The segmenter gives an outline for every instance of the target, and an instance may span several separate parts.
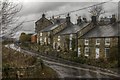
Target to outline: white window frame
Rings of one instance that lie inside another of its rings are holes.
[[[89,45],[89,40],[87,39],[85,39],[85,45]]]
[[[42,37],[40,37],[40,42],[42,42]]]
[[[53,49],[57,48],[55,46],[55,42],[53,42]]]
[[[50,32],[48,32],[48,36],[50,36]]]
[[[110,43],[110,38],[105,38],[105,45],[108,45],[109,47]]]
[[[48,38],[48,44],[50,44],[50,38]]]
[[[85,47],[85,51],[84,49],[85,53],[85,56],[89,56],[89,47]]]
[[[78,49],[78,58],[81,54],[81,51],[79,46]]]
[[[41,31],[40,35],[42,38],[43,33]]]
[[[69,43],[69,49],[72,50],[72,40],[70,40]]]
[[[45,44],[47,42],[47,38],[45,36],[44,40]]]
[[[100,56],[100,48],[96,48],[95,50],[96,56],[95,56],[97,60]]]
[[[73,34],[70,34],[69,39],[72,40],[73,36]]]
[[[69,49],[72,50],[72,42],[73,34],[70,34],[69,37],[70,41],[69,42]]]
[[[100,45],[100,39],[96,39],[96,45]]]
[[[60,36],[58,36],[58,41],[60,41]]]
[[[106,52],[107,49],[109,49],[109,53],[110,52],[110,48],[106,48],[105,47],[105,58],[107,58],[107,54],[110,54]]]
[[[40,38],[40,44],[42,45],[43,44],[43,40],[41,36]]]

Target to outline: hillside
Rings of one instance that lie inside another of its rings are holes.
[[[41,59],[39,60],[35,57],[28,55],[27,55],[23,53],[18,52],[14,50],[6,48],[7,47],[2,47],[2,73],[3,71],[2,77],[5,78],[56,78],[57,76],[56,72],[50,68],[45,65],[44,64]]]

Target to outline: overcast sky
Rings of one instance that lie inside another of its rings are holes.
[[[54,15],[62,13],[67,12],[74,10],[75,10],[85,7],[95,4],[99,3],[97,2],[89,2],[91,1],[87,2],[51,2],[37,1],[29,0],[31,1],[24,0],[26,1],[20,1],[20,4],[24,5],[23,6],[22,10],[21,11],[18,15],[20,18],[21,16],[21,20],[27,20],[25,21],[33,20],[35,21],[30,22],[27,22],[23,24],[23,26],[22,30],[27,30],[34,31],[35,23],[35,22],[36,21],[41,18],[41,14],[44,13],[45,13],[47,17],[50,17]],[[103,15],[100,16],[110,16],[112,14],[117,14],[117,2],[109,2],[107,3],[106,3],[103,5],[104,9],[107,13],[106,13]],[[77,17],[76,14],[79,16],[83,16],[88,18],[89,19],[90,19],[90,15],[88,11],[90,9],[86,9],[84,10],[83,10],[76,12],[70,14],[71,18],[71,20],[73,23],[77,23],[76,22]],[[63,15],[66,16],[66,15],[67,14]],[[104,0],[100,0],[102,1]]]

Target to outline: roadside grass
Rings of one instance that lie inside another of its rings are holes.
[[[23,53],[21,53],[12,49],[10,49],[3,46],[5,45],[2,45],[2,69],[3,75],[2,73],[3,78],[18,78],[18,76],[21,78],[57,78],[58,76],[56,72],[52,69],[49,67],[45,65],[37,65],[35,64],[40,63],[42,62],[38,62],[36,57],[35,56],[27,55]],[[19,70],[19,75],[18,73]]]
[[[27,47],[25,48],[30,48],[29,49],[37,52],[41,54],[48,55],[46,56],[51,56],[60,58],[71,61],[76,62],[81,64],[85,64],[93,66],[102,68],[106,69],[110,69],[111,70],[116,71],[117,67],[118,67],[117,63],[119,62],[117,61],[116,60],[111,62],[107,60],[101,58],[99,59],[91,59],[86,57],[82,55],[78,57],[77,57],[76,53],[77,54],[75,51],[71,51],[65,52],[62,51],[58,52],[51,48],[51,46],[47,46],[35,44],[29,44],[28,47]],[[23,45],[21,46],[24,48],[26,47]]]

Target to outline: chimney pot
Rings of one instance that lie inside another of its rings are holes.
[[[81,22],[82,24],[82,20],[80,15],[77,20],[77,24],[78,26]]]
[[[66,19],[67,25],[69,25],[71,21],[70,22],[70,17],[68,12]]]
[[[83,18],[84,22],[87,23],[87,19],[85,18]]]
[[[111,19],[110,20],[111,25],[112,24],[116,22],[115,14],[114,16],[113,14]]]
[[[95,26],[97,23],[96,16],[93,16],[91,17],[92,21],[91,21]]]
[[[56,22],[59,23],[60,23],[60,17],[61,16],[57,17]]]
[[[54,19],[54,16],[52,16],[52,19]]]
[[[42,18],[46,17],[45,16],[44,12],[42,15]]]

